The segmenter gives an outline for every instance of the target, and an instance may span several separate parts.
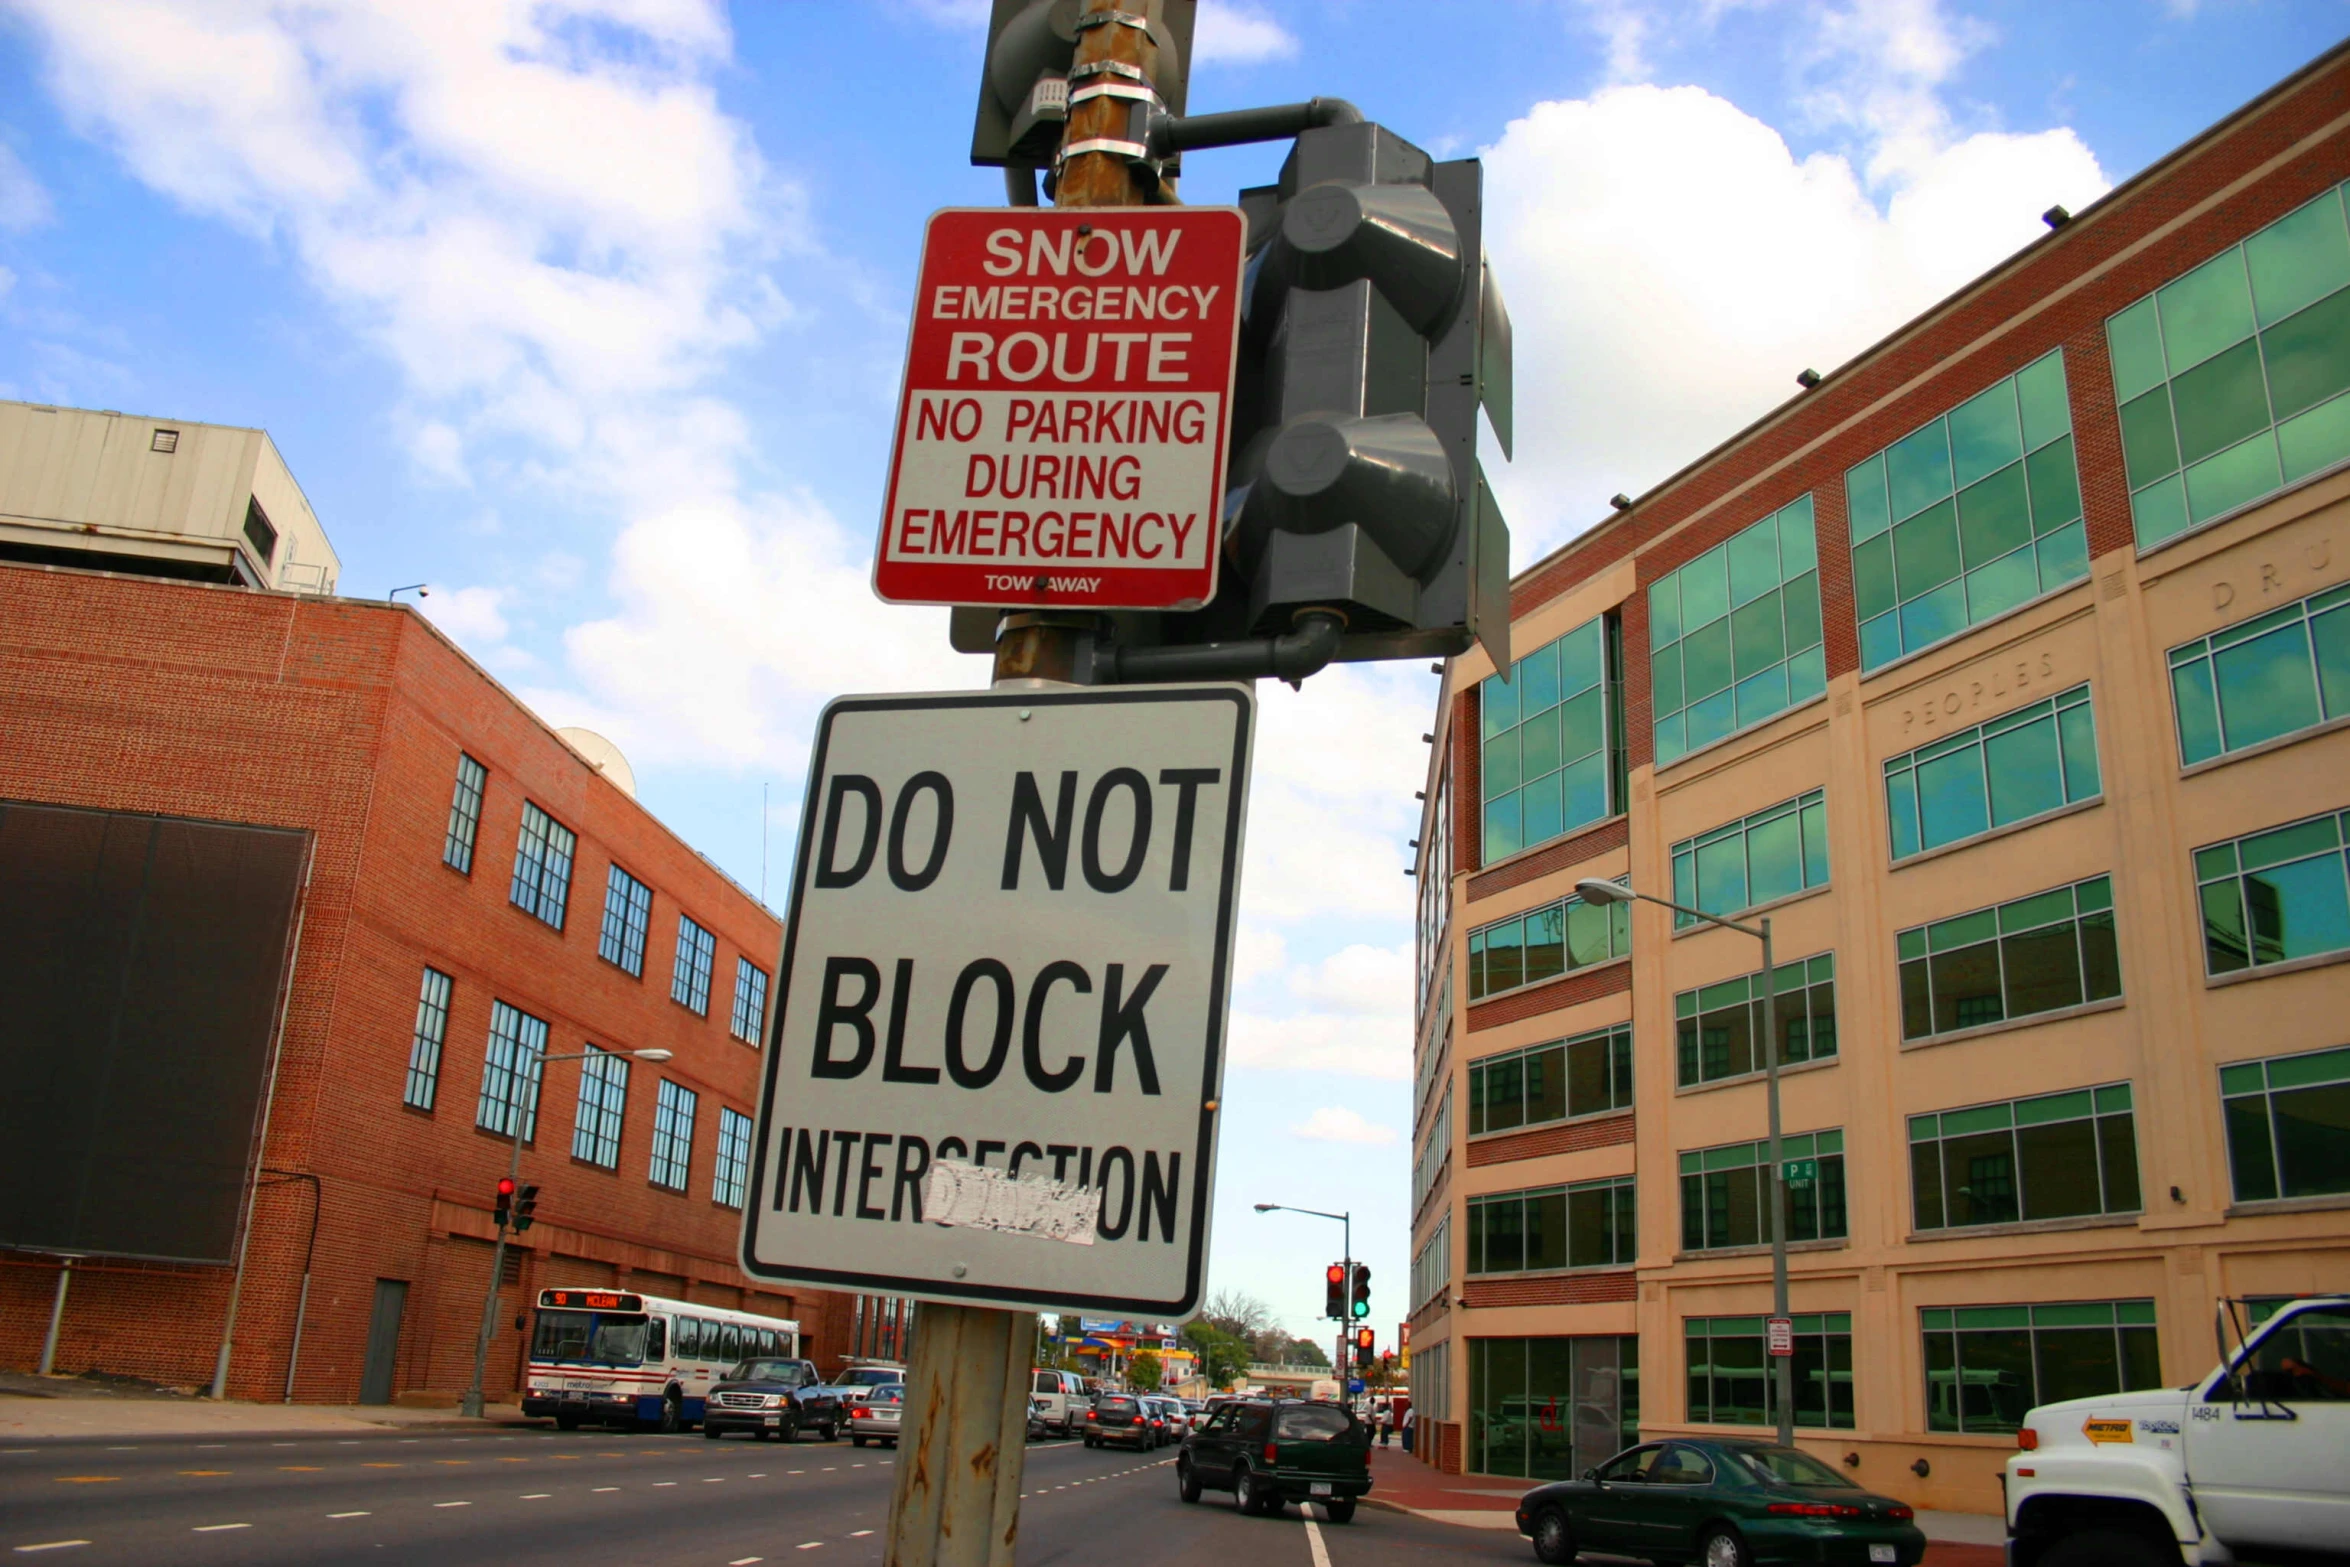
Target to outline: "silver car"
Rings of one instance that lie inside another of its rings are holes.
[[[872,1386],[862,1401],[849,1406],[848,1428],[852,1446],[863,1447],[869,1440],[885,1443],[893,1448],[897,1445],[905,1396],[904,1383],[890,1383]]]
[[[1170,1445],[1179,1444],[1189,1435],[1193,1425],[1191,1413],[1185,1403],[1177,1398],[1160,1396],[1147,1400],[1164,1421],[1162,1441]]]

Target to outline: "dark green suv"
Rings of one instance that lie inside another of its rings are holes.
[[[1177,1460],[1179,1494],[1185,1503],[1196,1503],[1205,1489],[1230,1490],[1240,1512],[1278,1515],[1289,1502],[1321,1503],[1331,1523],[1346,1523],[1353,1517],[1357,1501],[1372,1488],[1367,1464],[1371,1430],[1341,1405],[1324,1402],[1250,1399],[1219,1403],[1182,1443]]]

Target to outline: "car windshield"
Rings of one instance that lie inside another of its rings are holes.
[[[868,1404],[902,1404],[905,1389],[902,1384],[885,1384],[876,1386],[867,1399]]]
[[[1276,1431],[1277,1438],[1281,1440],[1327,1442],[1342,1438],[1354,1423],[1345,1411],[1334,1407],[1309,1405],[1284,1408],[1280,1413]]]
[[[634,1366],[643,1363],[647,1345],[648,1319],[641,1314],[623,1315],[563,1310],[540,1310],[537,1315],[532,1354],[540,1360],[583,1360],[606,1364]]]
[[[727,1375],[729,1380],[742,1381],[767,1381],[796,1385],[800,1377],[801,1367],[797,1361],[773,1359],[753,1359],[740,1362]]]
[[[1737,1458],[1757,1478],[1766,1484],[1845,1489],[1857,1489],[1853,1482],[1809,1454],[1793,1448],[1763,1447],[1736,1450]]]
[[[1095,1408],[1104,1412],[1127,1413],[1135,1412],[1139,1407],[1138,1401],[1132,1397],[1106,1396],[1097,1400]]]

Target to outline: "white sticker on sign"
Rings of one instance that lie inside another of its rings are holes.
[[[745,1271],[763,1279],[1017,1308],[1178,1319],[1195,1310],[1203,1284],[1254,700],[1244,685],[841,698],[824,711],[810,768],[741,1248]]]

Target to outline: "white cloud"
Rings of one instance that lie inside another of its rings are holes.
[[[47,191],[12,149],[0,142],[0,229],[17,230],[35,227],[47,222],[53,216],[53,207]]]
[[[1410,944],[1395,948],[1380,948],[1358,943],[1338,950],[1309,967],[1293,967],[1288,974],[1289,989],[1299,998],[1327,1010],[1354,1015],[1394,1014],[1409,999],[1413,956]]]
[[[1233,1066],[1266,1070],[1328,1072],[1404,1083],[1411,1075],[1409,1018],[1368,1023],[1359,1018],[1316,1012],[1276,1018],[1252,1011],[1235,1010],[1228,1033]]]
[[[1299,42],[1280,22],[1254,5],[1239,4],[1231,0],[1203,0],[1197,15],[1193,48],[1193,64],[1251,65],[1296,56]]]
[[[1391,1127],[1372,1122],[1353,1109],[1342,1107],[1321,1107],[1312,1112],[1305,1121],[1290,1128],[1290,1134],[1303,1140],[1374,1145],[1387,1145],[1397,1141],[1397,1132]]]
[[[510,629],[502,609],[511,592],[501,587],[476,585],[463,587],[434,587],[420,600],[419,608],[443,632],[478,656],[506,640]]]

